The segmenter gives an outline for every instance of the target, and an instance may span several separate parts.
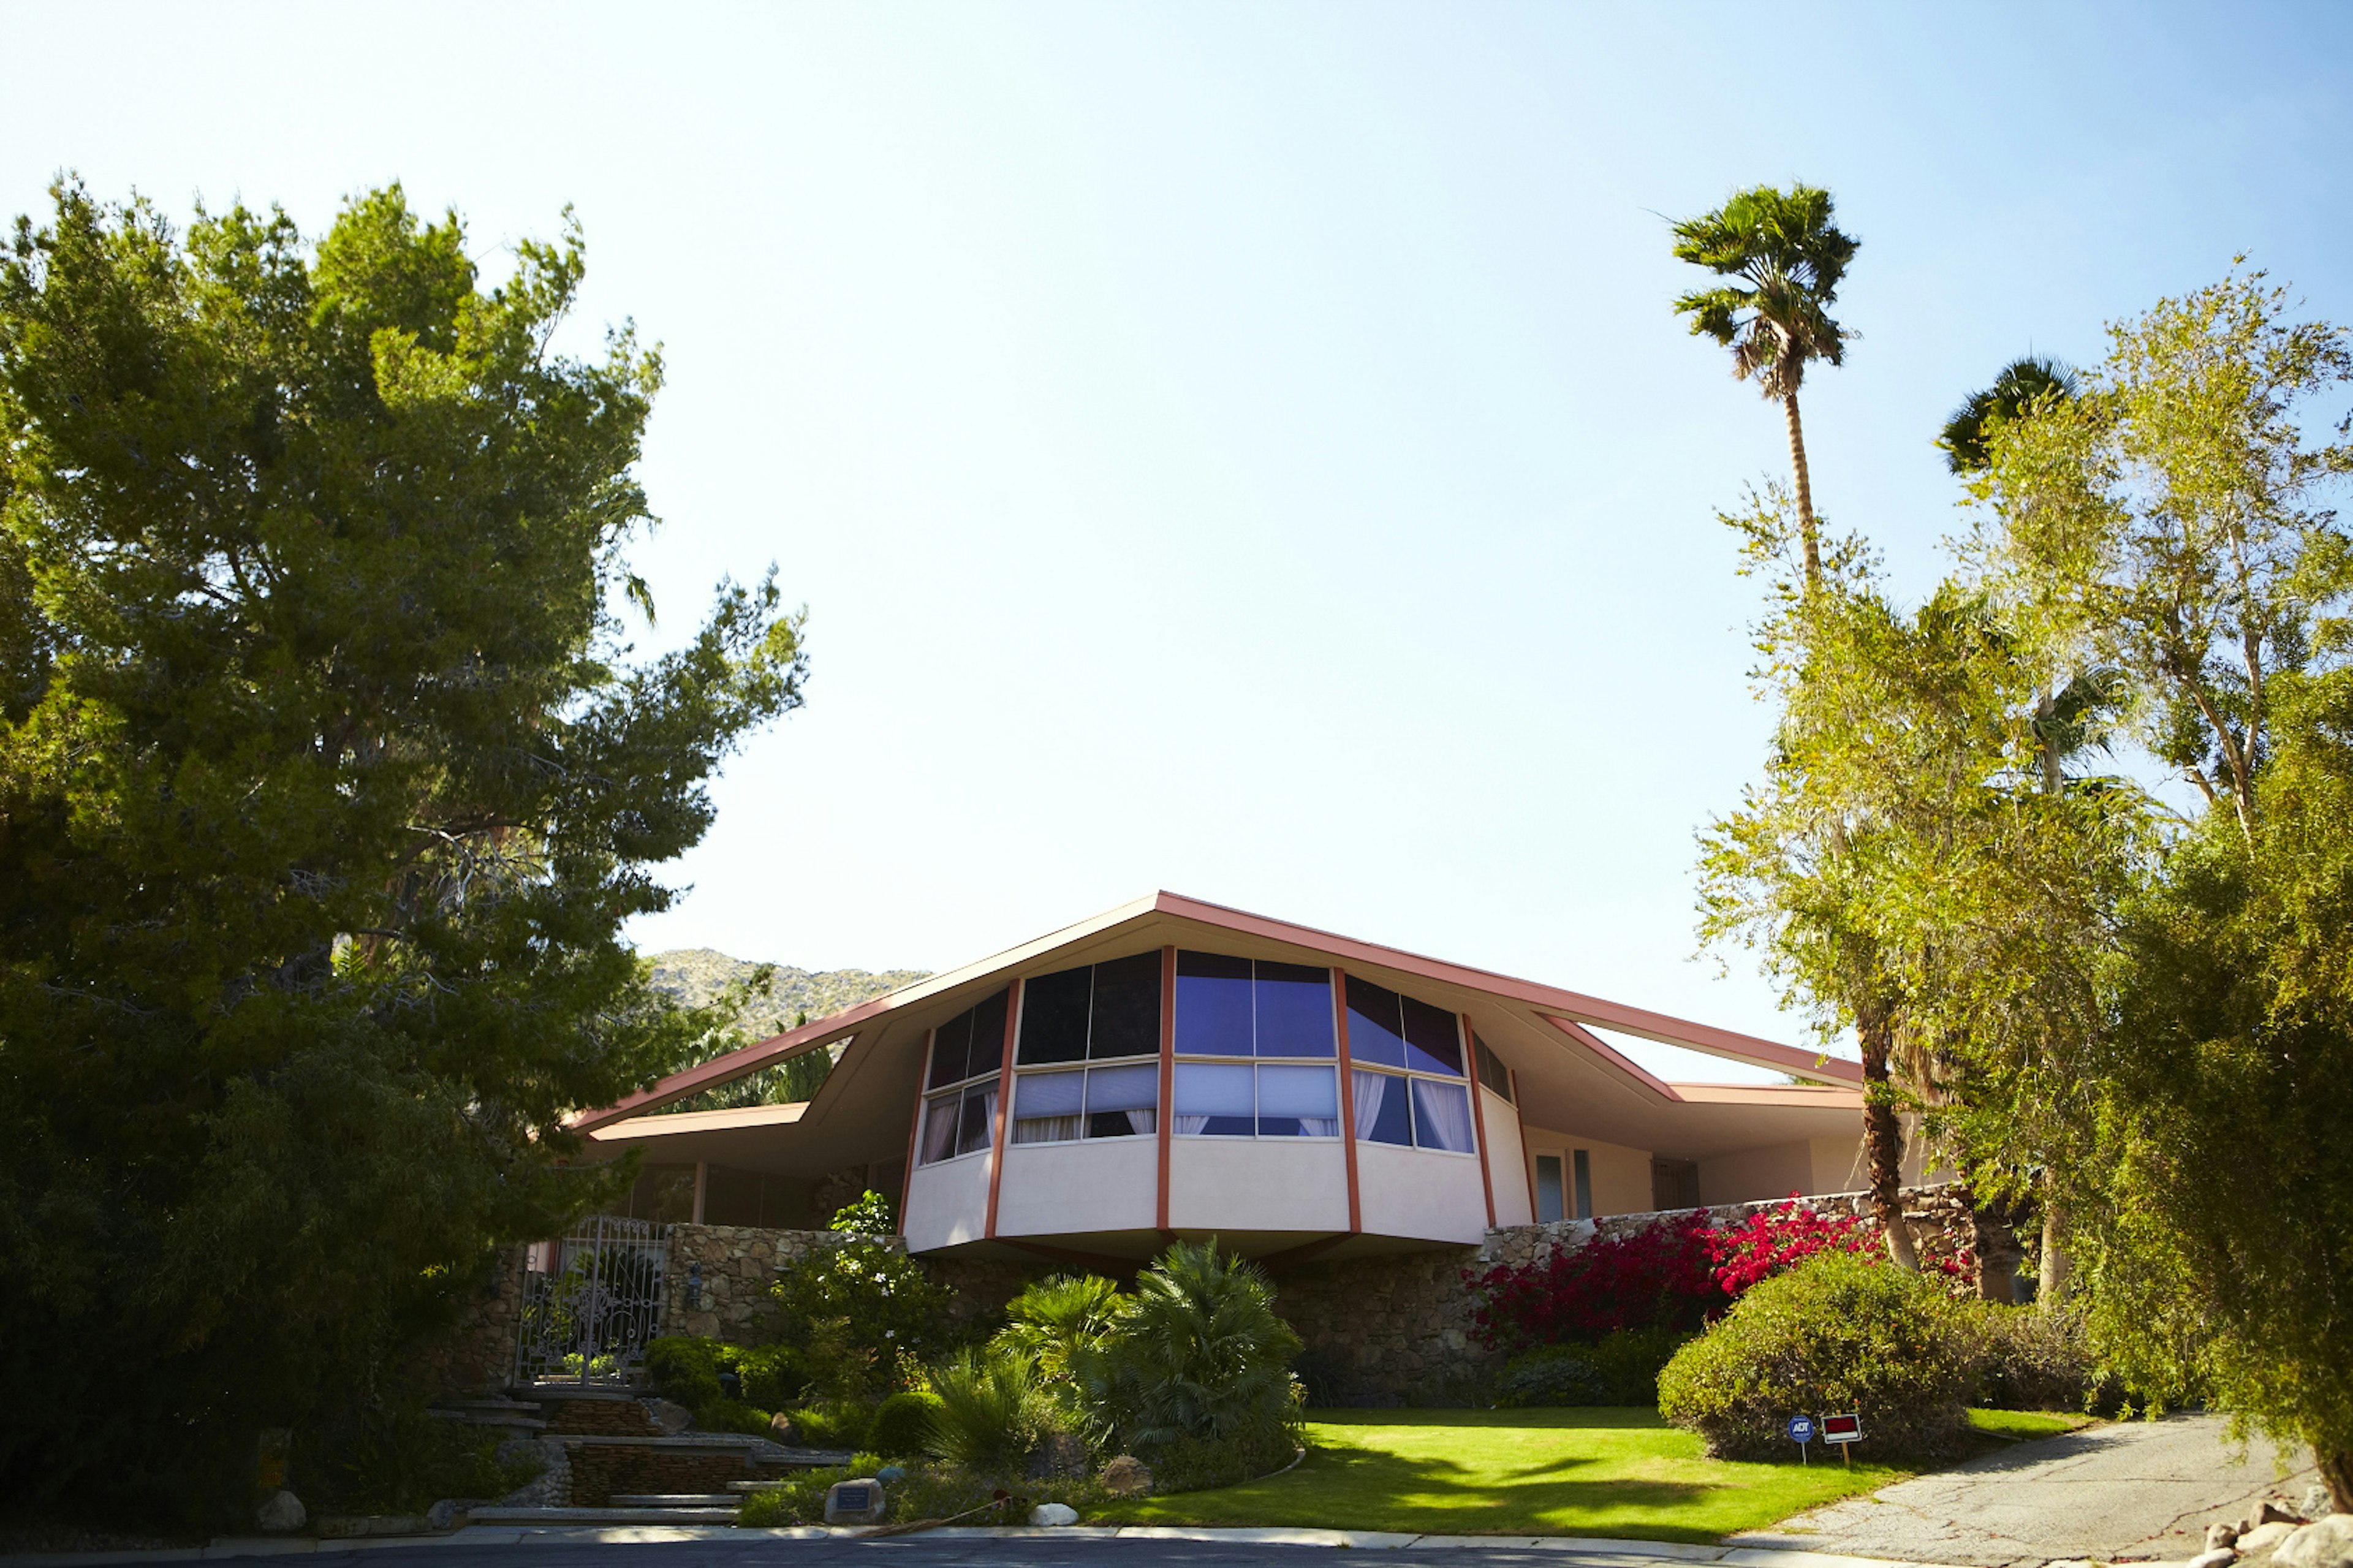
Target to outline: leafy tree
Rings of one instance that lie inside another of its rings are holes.
[[[584,276],[580,236],[519,245],[513,276],[484,290],[457,218],[422,222],[396,187],[353,198],[313,247],[282,212],[201,214],[184,235],[143,201],[109,207],[66,182],[45,225],[20,219],[0,266],[0,1362],[11,1396],[0,1423],[0,1485],[17,1497],[111,1485],[187,1486],[240,1503],[253,1427],[311,1422],[331,1402],[364,1396],[389,1360],[462,1298],[492,1245],[548,1234],[617,1179],[575,1164],[565,1113],[630,1092],[667,1069],[708,1020],[654,996],[620,931],[673,897],[652,870],[698,841],[712,818],[706,781],[741,736],[798,705],[804,657],[774,584],[722,585],[711,617],[678,652],[634,663],[608,601],[648,600],[622,550],[651,517],[632,474],[660,363],[623,329],[586,362],[550,349]]]
[[[1785,416],[1807,590],[1820,586],[1820,563],[1798,395],[1808,365],[1817,360],[1835,366],[1842,362],[1844,342],[1852,335],[1827,313],[1860,242],[1834,226],[1832,197],[1821,189],[1795,184],[1788,193],[1764,185],[1737,193],[1717,210],[1673,225],[1674,256],[1734,281],[1682,295],[1673,308],[1691,318],[1691,331],[1731,349],[1736,378],[1756,381],[1763,396],[1781,402]]]
[[[2024,355],[2002,368],[1989,387],[1971,395],[1946,421],[1936,444],[1946,452],[1948,469],[1957,475],[1982,472],[1990,465],[1990,431],[1997,423],[2025,418],[2043,405],[2073,400],[2081,388],[2073,370],[2053,358]]]

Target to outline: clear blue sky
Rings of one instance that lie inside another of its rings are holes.
[[[1863,336],[1805,401],[1819,505],[1881,542],[1906,593],[1931,583],[1956,497],[1928,441],[1950,405],[2022,350],[2095,358],[2103,322],[2219,276],[2244,250],[2332,316],[2352,315],[2353,9],[2344,5],[1597,6],[1494,4],[997,5],[0,5],[0,195],[9,214],[39,211],[51,175],[76,168],[100,195],[282,204],[315,233],[345,193],[398,178],[420,205],[461,211],[487,275],[575,204],[591,246],[581,342],[624,315],[665,345],[670,369],[643,470],[665,527],[638,552],[671,629],[695,614],[716,577],[776,563],[812,616],[810,703],[732,763],[708,844],[677,869],[694,892],[637,938],[816,966],[953,966],[1158,886],[1784,1038],[1800,1030],[1739,953],[1727,974],[1692,956],[1694,832],[1755,773],[1766,725],[1744,679],[1751,598],[1713,512],[1785,465],[1780,419],[1667,309],[1692,277],[1666,255],[1665,223],[1759,180],[1827,184],[1863,247],[1839,314]]]

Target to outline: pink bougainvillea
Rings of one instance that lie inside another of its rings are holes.
[[[1710,1227],[1704,1209],[1670,1216],[1630,1236],[1598,1238],[1573,1251],[1556,1251],[1535,1264],[1500,1266],[1464,1274],[1478,1300],[1473,1322],[1484,1344],[1507,1352],[1550,1343],[1594,1342],[1614,1330],[1663,1327],[1695,1331],[1719,1315],[1754,1285],[1825,1250],[1843,1250],[1877,1262],[1885,1257],[1877,1227],[1864,1216],[1819,1215],[1793,1193],[1788,1199],[1728,1227]],[[1924,1259],[1926,1269],[1957,1278],[1962,1265],[1950,1258]]]

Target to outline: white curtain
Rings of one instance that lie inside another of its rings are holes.
[[[954,1154],[961,1097],[954,1094],[930,1101],[927,1106],[923,1142],[919,1163],[926,1164],[947,1159]]]
[[[1090,1119],[1098,1114],[1124,1114],[1130,1135],[1149,1133],[1155,1131],[1159,1092],[1157,1064],[1140,1064],[1132,1066],[1091,1069],[1087,1074],[1087,1112]]]
[[[1417,1143],[1420,1146],[1461,1152],[1473,1152],[1471,1112],[1464,1086],[1422,1079],[1411,1079]]]
[[[1377,1124],[1384,1096],[1389,1085],[1399,1081],[1390,1075],[1356,1068],[1352,1072],[1354,1136],[1358,1140],[1370,1141]]]
[[[1209,1118],[1206,1115],[1179,1113],[1173,1118],[1173,1131],[1176,1135],[1194,1136],[1203,1134]]]

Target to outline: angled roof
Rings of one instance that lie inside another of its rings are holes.
[[[1696,1131],[1737,1107],[1759,1113],[1859,1108],[1860,1066],[1850,1061],[1607,1000],[1160,891],[955,970],[944,973],[680,1072],[616,1104],[576,1115],[571,1124],[605,1142],[653,1130],[616,1126],[807,1051],[851,1042],[807,1112],[782,1118],[774,1107],[661,1117],[665,1135],[808,1122],[807,1132],[823,1139],[822,1125],[848,1115],[862,1120],[886,1099],[902,1123],[920,1067],[921,1033],[1018,975],[1047,973],[1145,946],[1219,944],[1296,958],[1306,954],[1467,1013],[1509,1065],[1521,1071],[1556,1064],[1544,1040],[1600,1076],[1580,1093],[1609,1089],[1621,1116],[1677,1104],[1695,1108],[1676,1121]],[[1644,1071],[1590,1032],[1598,1027],[1786,1073],[1809,1082],[1802,1086],[1674,1085]],[[1579,1096],[1572,1093],[1544,1124],[1567,1126]],[[881,1080],[906,1079],[896,1094],[883,1094]]]

